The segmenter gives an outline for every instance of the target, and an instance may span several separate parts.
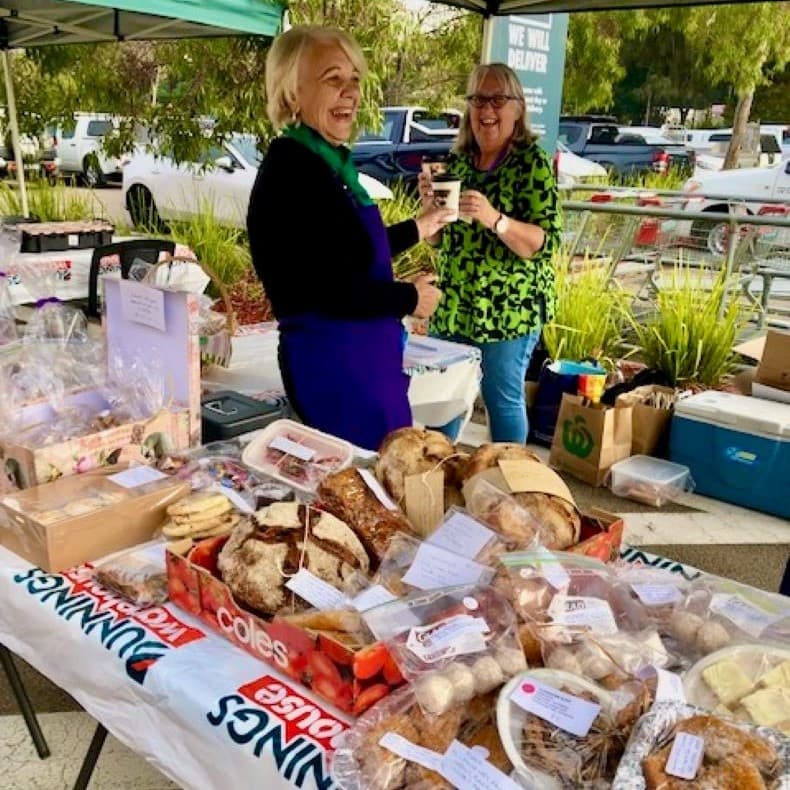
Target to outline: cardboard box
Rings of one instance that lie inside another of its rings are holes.
[[[790,400],[790,372],[790,333],[785,333],[770,329],[767,334],[763,351],[758,365],[753,387],[753,392],[755,396],[776,400],[786,401]],[[780,393],[771,393],[778,389]]]
[[[96,472],[60,479],[48,484],[9,494],[0,501],[0,543],[6,548],[49,572],[61,571],[149,540],[166,518],[166,507],[190,493],[190,483],[166,477],[134,488],[127,488],[113,481],[111,474]]]
[[[598,508],[593,508],[589,511],[582,514],[580,542],[569,549],[570,552],[593,557],[605,562],[615,562],[619,557],[622,543],[625,524],[620,516]]]
[[[361,646],[339,642],[329,634],[301,628],[276,617],[270,620],[252,613],[236,603],[228,587],[207,568],[192,562],[186,557],[192,544],[189,540],[169,544],[166,556],[169,600],[196,616],[235,645],[310,689],[346,713],[360,714],[396,687],[402,684],[403,680],[382,644]],[[382,668],[371,676],[361,669],[375,653],[381,658]],[[213,557],[207,557],[209,567],[216,563],[216,556],[227,538],[216,538],[213,544]]]
[[[165,407],[151,418],[127,423],[99,432],[39,447],[32,441],[0,442],[0,456],[5,466],[5,473],[20,489],[42,484],[59,478],[126,461],[151,462],[164,453],[199,445],[201,426],[199,337],[197,330],[198,301],[193,294],[165,291],[136,283],[104,278],[106,312],[103,324],[107,359],[121,358],[127,364],[156,355],[167,373],[165,380]],[[63,409],[80,408],[96,413],[110,406],[97,389],[68,393]],[[20,425],[47,425],[59,418],[50,402],[40,401],[24,405],[20,419]],[[134,297],[150,295],[153,306],[147,318],[157,326],[141,323],[145,315],[132,312],[127,304]]]

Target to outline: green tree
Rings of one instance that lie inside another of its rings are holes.
[[[733,124],[733,133],[724,163],[725,168],[735,167],[741,149],[756,89],[769,83],[773,75],[781,72],[790,59],[790,6],[786,3],[750,3],[742,5],[707,6],[690,9],[685,12],[686,19],[684,31],[686,39],[698,55],[698,62],[704,73],[714,82],[723,82],[731,86],[737,98]]]

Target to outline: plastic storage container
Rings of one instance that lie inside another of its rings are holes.
[[[790,404],[722,392],[709,391],[680,400],[676,405],[670,432],[670,459],[690,467],[698,493],[790,519]]]
[[[615,495],[635,500],[654,507],[661,507],[668,502],[677,500],[689,487],[690,470],[687,466],[644,455],[635,455],[618,462],[611,466],[610,488]]]
[[[242,456],[243,462],[252,469],[284,482],[296,489],[312,495],[321,481],[327,474],[341,470],[350,464],[354,456],[354,447],[347,442],[290,420],[277,420],[264,429],[245,449]]]
[[[201,404],[203,442],[222,440],[260,429],[283,416],[284,406],[272,402],[257,400],[234,391],[227,390],[213,393],[203,398]]]

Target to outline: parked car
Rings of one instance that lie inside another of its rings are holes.
[[[591,181],[606,182],[607,172],[604,167],[593,161],[578,156],[571,151],[561,142],[557,141],[554,159],[555,173],[559,186],[572,186],[577,183],[582,183]]]
[[[74,113],[74,126],[64,126],[54,130],[55,144],[59,161],[59,172],[63,175],[75,175],[89,186],[101,186],[109,182],[121,182],[123,165],[129,160],[126,155],[119,158],[106,156],[102,144],[104,136],[113,133],[116,124],[110,115],[99,113]]]
[[[771,209],[765,200],[780,200],[790,207],[790,160],[764,168],[742,168],[697,175],[685,183],[683,191],[689,195],[682,207],[686,211],[757,214]],[[697,220],[691,226],[690,236],[702,239],[710,251],[718,255],[726,252],[729,234],[729,225],[725,222],[708,222]]]
[[[630,132],[622,133],[616,123],[604,116],[563,116],[560,120],[558,139],[572,152],[582,157],[599,163],[610,173],[620,175],[655,172],[662,173],[673,167],[690,174],[693,170],[692,154],[681,144],[674,143],[663,137],[660,142],[650,143],[643,136]]]
[[[717,171],[722,169],[731,138],[731,132],[717,132],[708,136],[708,142],[709,148],[696,150],[695,168],[695,175],[700,171]],[[738,167],[768,167],[781,161],[783,157],[781,147],[774,134],[760,134],[760,154],[755,157],[752,153],[741,154]]]
[[[352,159],[360,171],[389,185],[402,182],[413,187],[420,171],[423,155],[445,154],[449,152],[457,136],[462,116],[459,112],[452,110],[434,113],[419,107],[384,107],[383,112],[383,126],[380,132],[364,131],[352,147]]]
[[[123,168],[122,192],[124,204],[136,226],[160,225],[163,221],[192,219],[209,206],[221,223],[236,227],[245,227],[250,195],[261,159],[254,137],[240,134],[221,144],[212,145],[199,162],[176,164],[169,158],[138,150]],[[376,180],[362,174],[359,178],[373,199],[392,199],[392,191]]]

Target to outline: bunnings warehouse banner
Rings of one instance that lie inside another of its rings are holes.
[[[522,84],[531,125],[534,131],[541,136],[541,146],[550,153],[554,152],[557,137],[562,95],[568,14],[534,14],[491,18],[490,52],[486,56],[487,62],[504,62],[516,72]]]

